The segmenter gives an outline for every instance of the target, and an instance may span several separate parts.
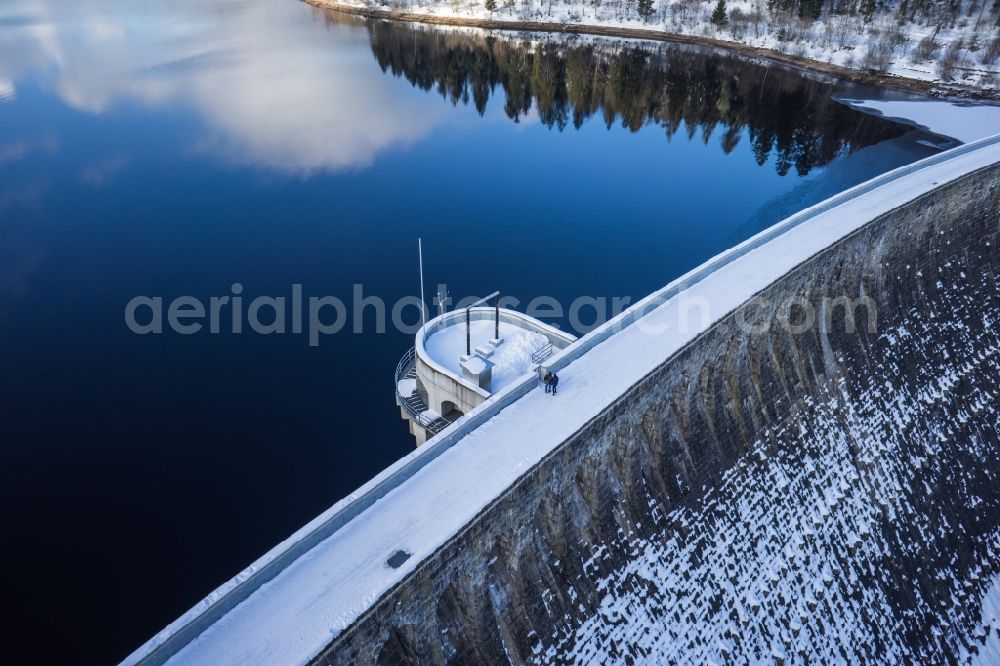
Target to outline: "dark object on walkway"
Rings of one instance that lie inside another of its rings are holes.
[[[549,382],[551,386],[551,392],[554,396],[556,393],[559,380],[558,375],[554,373],[550,373],[550,378]]]
[[[406,561],[410,558],[410,554],[402,550],[397,550],[387,561],[388,565],[393,568],[398,568]]]
[[[547,371],[543,377],[543,382],[545,386],[545,392],[549,393],[552,388],[552,378],[555,376],[551,373]]]

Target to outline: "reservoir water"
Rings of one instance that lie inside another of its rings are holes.
[[[690,47],[427,29],[325,14],[294,0],[6,1],[0,8],[0,481],[5,542],[2,555],[15,663],[114,662],[300,526],[413,448],[393,398],[393,368],[413,341],[407,326],[392,326],[393,305],[407,325],[418,319],[417,238],[423,238],[428,300],[442,282],[455,300],[499,290],[523,305],[541,296],[565,309],[549,322],[576,329],[568,311],[574,299],[637,299],[788,214],[861,181],[937,151],[935,138],[834,102],[835,83]],[[162,299],[164,322],[169,302],[240,296],[244,310],[258,296],[291,299],[294,292],[345,303],[344,328],[313,341],[289,319],[284,333],[237,332],[226,306],[217,330],[136,334],[125,322],[133,298]],[[384,301],[387,325],[380,331],[378,305],[359,307],[358,295]],[[577,310],[584,328],[595,320],[594,308]]]

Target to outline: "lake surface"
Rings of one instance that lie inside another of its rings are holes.
[[[294,0],[82,0],[78,2],[6,0],[0,8],[0,484],[5,539],[2,568],[15,654],[32,655],[20,663],[66,660],[97,664],[119,660],[182,612],[300,526],[413,448],[393,399],[392,369],[413,340],[404,329],[378,333],[375,310],[353,311],[355,285],[388,305],[418,293],[417,238],[422,236],[428,297],[444,282],[454,299],[499,290],[523,303],[544,295],[567,307],[577,297],[636,299],[786,215],[872,176],[935,152],[921,134],[835,103],[833,85],[690,48],[433,31],[324,14]],[[236,282],[246,303],[259,296],[334,296],[347,303],[348,323],[311,347],[307,333],[235,333],[228,318],[218,332],[134,334],[126,324],[125,307],[134,297],[233,297]]]

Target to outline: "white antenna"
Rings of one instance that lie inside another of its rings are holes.
[[[422,239],[418,237],[418,252],[419,258],[420,280],[421,302],[421,322],[422,326],[426,324],[426,303],[424,295],[424,278],[423,271],[422,248]]]

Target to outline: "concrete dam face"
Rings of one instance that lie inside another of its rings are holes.
[[[351,624],[314,661],[324,664],[491,663],[963,663],[997,647],[1000,598],[1000,414],[995,407],[1000,373],[1000,284],[1000,167],[992,166],[963,176],[879,217],[800,265],[675,354],[549,454]]]

